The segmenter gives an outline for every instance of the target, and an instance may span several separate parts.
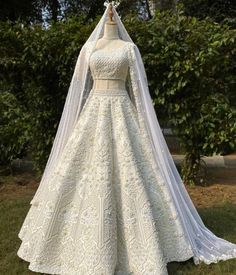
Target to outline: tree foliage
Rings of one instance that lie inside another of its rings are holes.
[[[43,29],[39,26],[29,26],[20,24],[1,23],[0,30],[1,28],[0,43],[1,47],[0,80],[0,105],[5,106],[2,110],[3,114],[2,121],[0,128],[1,138],[6,141],[1,143],[3,146],[0,153],[2,163],[8,163],[11,159],[20,155],[25,155],[27,151],[31,152],[35,165],[39,170],[43,168],[51,147],[62,111],[77,57],[82,46],[94,27],[94,23],[89,25],[85,25],[81,23],[85,18],[74,19],[69,20],[65,23],[57,23],[47,30]],[[27,121],[27,135],[24,131],[26,125],[21,126]],[[7,138],[12,135],[12,142],[7,142]],[[15,122],[11,121],[15,118]]]
[[[81,1],[75,0],[23,0],[19,1],[15,0],[4,1],[1,6],[0,21],[12,21],[10,22],[23,21],[29,24],[33,24],[37,23],[46,25],[47,26],[53,24],[54,22],[66,20],[71,17],[78,16],[84,17],[84,22],[92,21],[98,16],[102,15],[105,9],[104,4],[104,0],[92,1],[85,0]],[[151,18],[150,14],[149,5],[147,0],[122,0],[117,8],[117,12],[123,17],[131,13],[138,14],[142,18]]]
[[[218,22],[227,23],[233,27],[235,28],[236,26],[236,1],[232,0],[213,0],[215,1],[209,0],[181,0],[185,7],[185,11],[186,15],[193,16],[194,16],[200,19],[205,19],[203,18],[209,17],[213,19],[214,21]]]
[[[41,1],[33,0],[20,0],[22,1],[14,0],[10,0],[6,1],[1,1],[1,5],[0,20],[3,21],[9,21],[14,22],[18,20],[21,20],[29,23],[30,22],[42,22],[42,5]]]
[[[194,17],[185,16],[181,9],[174,13],[170,11],[157,12],[155,18],[144,25],[131,18],[130,23],[130,31],[137,42],[143,54],[151,92],[156,106],[156,110],[159,118],[164,118],[177,133],[186,153],[186,164],[183,169],[184,178],[189,182],[196,182],[202,155],[223,154],[236,150],[236,126],[235,93],[236,77],[235,73],[236,65],[236,31],[230,29],[228,25],[221,25],[208,18],[204,20],[199,20]]]
[[[236,136],[235,85],[236,49],[235,45],[236,31],[225,25],[220,25],[209,19],[199,20],[194,17],[185,16],[181,9],[173,13],[169,11],[158,11],[153,19],[147,22],[142,21],[132,16],[128,17],[123,21],[130,35],[139,48],[145,64],[151,95],[153,99],[158,118],[162,121],[169,124],[179,137],[186,154],[186,164],[183,168],[183,175],[185,180],[190,183],[196,182],[201,158],[203,155],[222,154],[233,152],[236,148],[235,140]],[[1,120],[0,132],[3,139],[4,148],[1,147],[1,161],[7,163],[11,158],[31,152],[36,167],[42,171],[48,157],[60,118],[77,57],[82,46],[96,25],[98,18],[84,25],[84,16],[56,23],[47,29],[35,25],[29,26],[5,22],[0,24],[0,92]],[[7,153],[3,154],[4,149]]]

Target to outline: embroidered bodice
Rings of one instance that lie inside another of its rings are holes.
[[[111,49],[113,50],[96,49],[93,51],[90,57],[90,61],[89,63],[91,72],[93,79],[119,79],[125,81],[128,73],[129,62],[128,57],[128,49],[127,45],[130,43],[125,43],[125,45],[117,48]]]

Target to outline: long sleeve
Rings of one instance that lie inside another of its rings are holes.
[[[82,104],[81,111],[79,112],[81,112],[86,101],[92,88],[93,84],[93,80],[90,67],[89,66],[85,82],[84,93],[83,91],[83,96],[81,104]]]
[[[133,86],[132,82],[134,81],[131,76],[131,69],[129,66],[128,73],[126,81],[126,88],[131,101],[136,108],[135,101],[133,90]]]

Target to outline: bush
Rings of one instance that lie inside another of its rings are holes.
[[[130,35],[139,48],[145,64],[151,95],[155,104],[158,119],[168,123],[174,130],[179,137],[186,154],[186,163],[182,170],[184,179],[189,183],[196,182],[202,156],[206,155],[230,153],[236,149],[235,139],[236,135],[235,86],[236,81],[235,70],[236,65],[235,58],[236,49],[235,45],[236,31],[225,25],[220,25],[209,19],[200,20],[193,17],[185,16],[180,8],[175,14],[170,11],[158,11],[153,19],[147,22],[141,21],[134,17],[128,17],[123,21]],[[0,47],[1,69],[0,87],[2,95],[0,101],[2,105],[7,95],[14,104],[8,106],[7,112],[0,130],[5,141],[4,146],[7,153],[2,155],[1,161],[7,161],[16,155],[25,153],[26,149],[31,152],[36,167],[39,171],[43,170],[51,148],[67,93],[77,57],[81,48],[96,25],[98,20],[83,25],[83,18],[74,18],[64,22],[56,23],[47,29],[43,29],[39,26],[25,26],[21,24],[1,23]],[[14,135],[14,127],[18,128],[15,150],[13,146],[14,140],[7,142],[9,136]],[[21,116],[14,122],[16,126],[10,127],[6,126],[12,117]]]
[[[40,25],[28,26],[21,23],[11,24],[11,22],[1,23],[0,28],[1,32],[0,39],[1,50],[0,77],[0,104],[5,104],[6,95],[11,103],[6,106],[7,112],[2,110],[5,114],[0,127],[1,138],[3,139],[0,155],[1,155],[1,163],[6,163],[20,154],[24,155],[27,153],[25,149],[27,143],[27,148],[32,154],[35,167],[39,172],[42,172],[49,154],[60,118],[74,68],[76,60],[82,46],[93,29],[95,22],[88,25],[83,25],[83,18],[71,19],[66,22],[57,23],[47,29],[43,29]],[[22,122],[27,120],[27,126]]]
[[[213,0],[215,1],[207,0],[181,0],[182,3],[183,1],[185,13],[191,16],[195,16],[201,19],[203,19],[207,17],[213,18],[215,22],[226,22],[231,26],[235,28],[236,26],[236,2],[233,0]]]
[[[180,8],[175,14],[170,11],[161,12],[157,11],[156,16],[147,23],[143,23],[133,18],[129,19],[129,28],[140,48],[145,63],[150,89],[157,113],[158,118],[167,121],[176,132],[186,153],[186,162],[182,170],[184,179],[189,183],[198,182],[198,173],[200,166],[200,160],[203,155],[222,154],[233,152],[236,148],[236,132],[235,89],[236,77],[235,73],[236,65],[236,49],[235,45],[236,37],[236,30],[232,30],[226,25],[220,25],[210,19],[200,20],[193,17],[185,16]]]
[[[0,130],[1,142],[0,146],[1,150],[0,159],[1,164],[9,164],[9,162],[15,158],[20,158],[26,154],[29,137],[29,131],[30,121],[28,113],[24,109],[19,103],[16,98],[12,93],[6,92],[2,92],[4,93],[0,93],[0,126],[1,124]]]

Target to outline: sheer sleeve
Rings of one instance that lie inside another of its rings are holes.
[[[88,71],[86,76],[85,85],[84,89],[83,96],[81,104],[82,104],[82,109],[81,107],[80,114],[88,97],[92,88],[93,84],[93,80],[90,67],[88,67]]]
[[[147,130],[145,126],[144,118],[143,114],[143,110],[141,102],[140,92],[142,88],[141,83],[136,70],[136,61],[135,50],[139,51],[137,47],[134,43],[130,42],[126,42],[128,43],[128,48],[127,46],[128,52],[128,62],[129,64],[128,68],[127,83],[127,88],[130,99],[132,104],[136,110],[137,113],[138,123],[142,132],[142,135],[147,138]]]
[[[129,66],[128,71],[128,73],[126,81],[126,88],[131,101],[137,110],[135,103],[135,100],[134,95],[132,89],[133,85],[132,87],[131,73],[131,69]]]

